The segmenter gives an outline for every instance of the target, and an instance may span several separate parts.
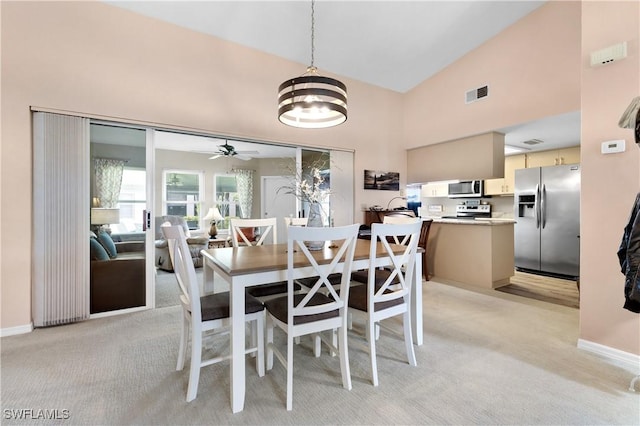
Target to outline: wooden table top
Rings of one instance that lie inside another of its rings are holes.
[[[287,244],[278,244],[274,245],[250,246],[215,248],[201,251],[204,255],[227,274],[232,276],[287,269]],[[354,255],[354,260],[369,259],[370,240],[357,239]],[[311,252],[319,264],[327,264],[333,257],[333,253],[338,248],[329,248],[326,244],[325,249]],[[302,252],[297,252],[294,256],[294,264],[297,268],[310,265]],[[394,253],[402,254],[406,247],[398,245],[391,244]],[[386,254],[382,244],[378,243],[377,254],[382,255]]]

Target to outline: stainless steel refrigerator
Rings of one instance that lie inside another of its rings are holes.
[[[515,190],[514,194],[515,214],[515,267],[522,271],[575,278],[579,277],[580,178],[580,165],[563,165],[537,168],[519,169],[515,171]]]

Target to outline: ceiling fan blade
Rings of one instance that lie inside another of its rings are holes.
[[[222,154],[219,154],[209,157],[210,160],[215,159],[216,159],[222,156]]]
[[[253,159],[251,157],[244,155],[238,154],[232,157],[235,158],[246,161]]]
[[[259,154],[259,151],[251,150],[247,151],[234,151],[238,154]]]

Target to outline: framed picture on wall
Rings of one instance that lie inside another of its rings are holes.
[[[388,190],[397,191],[399,190],[399,172],[387,172],[368,170],[364,169],[364,189]]]

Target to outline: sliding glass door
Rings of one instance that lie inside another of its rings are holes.
[[[149,253],[153,242],[147,216],[152,180],[148,168],[149,160],[147,144],[153,142],[149,134],[152,130],[94,121],[90,125],[90,194],[91,198],[90,215],[91,242],[90,251],[91,260],[90,275],[90,307],[92,315],[102,314],[153,306],[153,265],[148,265]]]

